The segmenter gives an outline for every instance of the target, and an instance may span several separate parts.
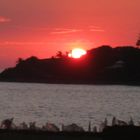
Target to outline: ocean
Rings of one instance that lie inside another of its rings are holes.
[[[111,120],[114,116],[121,120],[128,121],[132,117],[136,124],[138,124],[140,120],[140,87],[136,86],[128,86],[108,85],[102,86],[104,85],[76,85],[54,84],[48,84],[18,83],[14,83],[0,82],[0,122],[4,119],[14,117],[15,124],[18,124],[24,121],[28,123],[29,122],[36,121],[37,125],[41,125],[47,122],[55,123],[56,125],[60,126],[63,124],[68,125],[66,124],[76,123],[87,129],[89,121],[91,122],[92,126],[98,126],[106,117],[111,124]]]

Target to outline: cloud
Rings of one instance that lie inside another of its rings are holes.
[[[101,27],[93,25],[90,25],[89,28],[92,28],[97,29],[101,28]]]
[[[25,26],[21,26],[17,25],[14,27],[20,30],[27,30],[40,31],[49,31],[50,30],[49,27],[35,27]]]
[[[89,31],[92,32],[105,32],[105,30],[98,26],[92,26],[94,25],[90,26],[89,27]]]
[[[51,35],[63,35],[67,34],[82,33],[97,32],[105,32],[105,30],[98,26],[89,26],[81,28],[70,28],[72,27],[66,28],[61,27],[63,28],[59,27],[61,28],[42,27],[37,27],[19,26],[16,25],[15,28],[17,28],[19,30],[30,30],[35,31],[44,32],[48,31],[46,32],[49,33]]]
[[[53,34],[68,34],[82,32],[105,32],[105,30],[98,26],[90,26],[87,28],[80,29],[70,28],[58,28],[52,29],[54,30],[50,33]]]
[[[1,16],[0,17],[0,23],[10,22],[11,20],[11,19]]]
[[[93,32],[105,32],[105,30],[101,29],[91,29],[88,31]]]
[[[12,41],[6,41],[4,42],[0,42],[0,46],[7,45],[45,45],[49,43],[47,42],[26,42]]]
[[[66,34],[75,33],[83,31],[82,29],[76,29],[68,28],[70,29],[60,28],[55,28],[57,29],[53,29],[55,30],[50,33],[53,34]]]

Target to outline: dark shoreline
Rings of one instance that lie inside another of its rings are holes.
[[[0,139],[5,140],[12,140],[10,139],[19,140],[33,140],[31,139],[36,140],[102,140],[102,136],[101,135],[103,134],[99,133],[96,133],[96,134],[88,132],[48,132],[44,131],[28,130],[2,130],[1,128],[0,133]]]
[[[140,127],[138,126],[113,126],[109,127],[109,126],[102,130],[104,131],[99,133],[87,132],[53,132],[38,130],[16,130],[0,129],[0,139],[5,140],[12,140],[10,139],[19,140],[32,140],[30,139],[37,140],[74,140],[131,140],[140,139]]]
[[[101,83],[103,82],[99,83],[92,83],[84,82],[86,83],[81,82],[77,83],[69,82],[43,82],[29,81],[18,81],[14,80],[16,81],[6,80],[0,80],[0,83],[24,83],[31,84],[29,83],[34,84],[50,84],[54,85],[52,84],[65,85],[89,85],[93,86],[91,85],[96,86],[114,86],[112,85],[121,86],[140,86],[140,83],[133,83],[135,82],[129,83],[122,83],[116,82],[112,83],[114,82],[110,83]]]

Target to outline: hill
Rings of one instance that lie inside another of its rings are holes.
[[[135,84],[139,85],[140,83],[140,49],[132,46],[124,46],[113,48],[109,46],[100,46],[102,47],[95,48],[87,51],[87,54],[82,57],[79,59],[75,59],[65,56],[62,55],[58,57],[54,57],[46,59],[38,59],[37,57],[33,56],[24,60],[23,59],[19,59],[15,67],[5,69],[0,75],[0,81],[21,82],[30,82],[53,83],[60,83],[83,84],[131,84],[135,85]]]

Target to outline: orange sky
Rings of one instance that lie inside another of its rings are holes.
[[[97,46],[105,44],[109,44],[113,46],[122,45],[135,45],[136,40],[140,31],[140,0],[0,0],[0,69],[2,69],[9,66],[13,66],[18,57],[26,58],[32,55],[38,56],[39,58],[49,57],[56,54],[57,51],[67,51],[71,50],[74,46],[80,46],[85,49],[89,49]]]

